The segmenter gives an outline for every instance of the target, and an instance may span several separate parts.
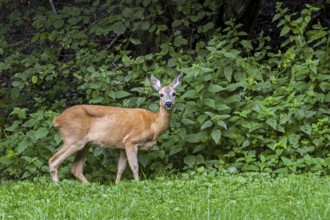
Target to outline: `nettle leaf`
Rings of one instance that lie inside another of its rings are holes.
[[[215,143],[218,144],[221,137],[221,131],[219,130],[216,130],[212,131],[211,135]]]
[[[208,91],[214,93],[225,90],[225,88],[219,85],[211,85],[208,87]]]
[[[144,167],[146,167],[148,165],[149,161],[150,158],[148,154],[138,154],[138,160],[140,164]]]
[[[300,130],[309,135],[311,135],[312,131],[312,129],[311,125],[307,124],[302,126],[301,125]]]
[[[212,72],[213,70],[213,69],[205,67],[201,67],[200,70],[204,73]]]
[[[34,136],[36,139],[40,139],[45,137],[47,136],[49,132],[47,128],[43,127],[39,128],[39,129],[35,131]]]
[[[150,23],[146,21],[143,21],[141,24],[141,29],[144,30],[148,30],[150,27]]]
[[[172,67],[176,66],[177,62],[177,58],[170,58],[168,61],[167,65],[169,66],[167,67]]]
[[[233,59],[236,59],[237,57],[241,52],[238,50],[232,49],[229,51],[221,51],[221,52],[225,57]]]
[[[222,110],[226,110],[231,109],[228,105],[222,103],[218,103],[217,105],[216,103],[216,109],[220,111]]]
[[[18,145],[17,150],[18,153],[21,153],[26,150],[26,149],[29,145],[29,142],[26,140],[21,141]]]
[[[289,166],[293,164],[292,161],[284,157],[281,157],[281,159],[286,166]]]
[[[236,55],[232,53],[224,51],[222,53],[225,57],[233,59],[237,58],[236,57]]]
[[[196,161],[196,157],[193,155],[188,155],[190,156],[186,156],[184,159],[184,163],[189,167],[193,167],[193,165],[194,165]]]
[[[169,155],[173,155],[181,151],[182,151],[182,146],[180,145],[174,145],[171,149]]]
[[[132,16],[132,9],[128,8],[130,7],[125,7],[122,12],[123,16],[128,18]]]
[[[197,119],[197,121],[201,124],[205,121],[208,116],[205,114],[201,114],[203,115],[199,115]]]
[[[216,108],[215,105],[215,100],[209,98],[204,100],[205,105],[206,105],[214,109]]]
[[[288,34],[288,33],[290,30],[291,29],[287,26],[286,26],[281,30],[280,35],[280,36],[284,36],[284,35]]]
[[[145,102],[146,98],[142,97],[139,97],[136,102],[137,107],[140,107],[142,103],[143,104]]]
[[[115,91],[115,97],[119,99],[122,98],[127,97],[131,95],[131,93],[124,91]]]
[[[175,37],[173,42],[174,46],[179,47],[183,45],[185,45],[189,42],[180,35]]]
[[[53,26],[57,29],[59,29],[63,27],[64,23],[65,22],[61,19],[56,19],[56,20],[53,24]]]
[[[216,122],[218,123],[217,124],[222,127],[226,129],[227,129],[227,126],[225,122],[220,120]]]
[[[192,125],[196,123],[196,122],[186,118],[184,118],[180,121],[185,125]]]
[[[182,98],[195,98],[199,96],[197,92],[194,90],[189,90],[185,92],[181,97]]]
[[[100,147],[96,147],[93,151],[93,156],[97,157],[103,154],[105,150],[104,148]]]
[[[207,132],[205,131],[201,131],[201,132],[193,134],[190,134],[186,136],[187,139],[186,140],[187,142],[192,143],[197,143],[201,142],[203,138],[207,136]]]
[[[266,124],[273,128],[275,131],[277,127],[277,121],[274,119],[268,119],[266,122]]]
[[[224,69],[224,73],[225,77],[229,83],[232,79],[232,75],[233,71],[231,66],[226,66]]]
[[[251,43],[251,41],[246,40],[242,40],[241,43],[244,48],[251,50],[253,49],[253,47]]]
[[[209,121],[204,122],[202,126],[201,125],[201,130],[203,130],[212,126],[213,125],[212,121],[208,120]]]
[[[204,150],[205,149],[205,145],[200,145],[196,146],[193,150],[193,153],[196,153]]]
[[[124,34],[126,30],[126,27],[124,23],[120,21],[118,22],[117,22],[114,24],[113,24],[112,28],[114,32],[118,35]]]
[[[132,44],[137,45],[141,44],[141,41],[139,39],[133,38],[131,38],[129,39]]]
[[[109,89],[106,93],[107,95],[113,99],[117,98],[116,97],[116,95],[114,91],[110,90]]]

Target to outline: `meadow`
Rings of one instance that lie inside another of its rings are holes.
[[[330,219],[330,176],[304,175],[289,175],[274,177],[264,173],[232,174],[220,174],[213,172],[204,172],[200,174],[191,174],[187,173],[174,176],[162,177],[156,177],[152,179],[146,179],[139,182],[125,179],[118,186],[112,183],[93,183],[86,185],[74,180],[64,180],[59,183],[53,183],[46,177],[39,178],[34,181],[3,181],[0,186],[0,219],[7,219]]]

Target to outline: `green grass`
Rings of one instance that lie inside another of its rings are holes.
[[[193,176],[183,175],[168,178],[162,177],[151,180],[146,180],[138,182],[132,181],[123,181],[117,186],[111,183],[107,185],[95,184],[85,185],[73,180],[65,180],[57,184],[42,179],[34,182],[2,182],[0,186],[0,219],[267,219],[330,219],[330,178],[311,175],[291,175],[283,177],[273,178],[266,174],[253,174],[221,175],[212,173]]]

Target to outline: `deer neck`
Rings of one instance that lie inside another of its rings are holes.
[[[155,126],[155,132],[159,134],[160,134],[165,130],[166,130],[169,124],[171,116],[171,110],[167,110],[163,107],[161,106],[159,110],[160,111],[156,113],[156,119],[154,124]]]

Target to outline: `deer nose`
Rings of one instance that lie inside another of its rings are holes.
[[[169,109],[173,107],[173,103],[169,101],[165,102],[165,106],[164,104],[165,108]]]

